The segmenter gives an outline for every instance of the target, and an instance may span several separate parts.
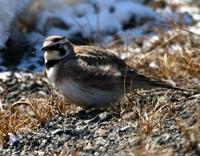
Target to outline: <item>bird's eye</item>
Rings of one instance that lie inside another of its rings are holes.
[[[59,48],[59,52],[60,56],[64,56],[66,53],[66,49],[65,51],[64,47],[60,47],[62,48]]]
[[[55,50],[60,49],[61,45],[61,44],[58,43],[58,44],[52,46],[51,48]]]

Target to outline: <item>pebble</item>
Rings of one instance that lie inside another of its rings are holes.
[[[60,135],[64,132],[63,129],[57,129],[53,131],[50,133],[53,135]]]
[[[132,130],[133,127],[128,125],[128,126],[123,127],[119,129],[119,133],[122,132],[126,132],[130,130]]]
[[[124,119],[116,117],[107,111],[96,112],[94,111],[82,111],[76,112],[70,115],[62,116],[58,114],[53,117],[47,122],[37,128],[37,130],[32,131],[18,135],[10,133],[8,138],[7,145],[0,150],[0,155],[13,155],[11,154],[20,155],[51,155],[53,151],[60,154],[65,144],[67,148],[67,155],[69,155],[77,148],[79,154],[84,156],[87,155],[122,155],[128,151],[129,151],[140,145],[141,141],[141,128],[137,121],[128,119],[128,121]],[[11,74],[4,84],[5,85],[0,85],[1,90],[9,90],[8,94],[2,99],[1,103],[6,106],[14,100],[18,99],[24,96],[25,97],[30,94],[30,88],[35,88],[34,92],[42,98],[49,94],[49,88],[42,88],[42,84],[45,83],[43,79],[33,74],[31,80],[29,76],[19,75]],[[162,131],[166,132],[155,135],[152,135],[153,131],[146,139],[143,139],[144,143],[148,141],[152,143],[152,147],[157,148],[172,146],[177,150],[177,153],[183,153],[183,149],[181,147],[185,141],[184,136],[176,127],[177,125],[173,117],[168,117],[162,121],[164,123]],[[190,105],[192,103],[185,103],[184,108],[181,104],[177,103],[175,107],[177,115],[178,115],[183,119],[189,119],[194,117],[192,113],[187,113],[186,109],[190,108],[196,104]],[[196,152],[200,151],[199,145],[196,145]],[[17,79],[24,79],[20,80]]]
[[[99,122],[109,121],[112,117],[112,114],[108,112],[104,112],[100,114],[99,115]]]
[[[15,145],[19,142],[19,138],[15,135],[11,133],[8,133],[9,138],[8,145],[13,146]]]
[[[108,142],[101,137],[98,137],[95,141],[95,145],[100,146],[102,146],[106,144]]]

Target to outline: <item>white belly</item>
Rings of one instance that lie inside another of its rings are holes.
[[[48,70],[46,70],[47,75],[48,79],[48,80],[51,84],[52,85],[55,87],[56,76],[56,72],[57,68],[53,67]]]
[[[57,68],[55,67],[54,67],[47,70],[47,74],[49,81],[53,86],[59,90],[61,94],[62,94],[67,98],[76,104],[82,107],[102,107],[106,106],[111,103],[116,101],[122,94],[118,91],[108,91],[100,90],[93,88],[86,88],[80,85],[80,84],[69,79],[65,79],[64,81],[56,83],[56,72]]]
[[[70,100],[76,104],[83,107],[103,107],[111,103],[116,101],[120,96],[121,94],[118,93],[114,91],[106,91],[98,90],[94,88],[85,88],[83,87],[79,84],[71,80],[67,80],[60,84],[57,84],[56,86],[61,93]]]

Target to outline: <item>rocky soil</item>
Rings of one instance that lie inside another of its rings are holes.
[[[199,133],[200,115],[199,108],[200,94],[196,93],[181,92],[165,90],[156,90],[156,91],[132,93],[120,101],[115,107],[100,111],[90,110],[86,111],[74,106],[65,100],[64,104],[69,107],[62,109],[62,113],[59,113],[58,109],[52,108],[56,111],[41,121],[38,117],[30,113],[26,117],[32,118],[31,122],[13,131],[8,125],[9,129],[3,141],[3,145],[1,146],[0,155],[89,155],[175,155],[173,154],[183,155],[187,154],[192,155],[200,155]],[[57,96],[51,89],[47,82],[44,74],[22,73],[12,72],[14,73],[5,73],[6,78],[1,79],[1,100],[2,108],[5,112],[11,104],[16,104],[17,100],[22,99],[26,100],[34,96],[36,101],[39,99],[46,99],[45,107],[50,106],[46,103],[50,102],[53,108],[56,102],[55,98],[49,99],[50,94]],[[23,105],[18,103],[15,107],[20,107],[21,114],[28,113],[27,109],[19,106]],[[1,115],[1,124],[6,124],[3,121],[5,114]],[[12,119],[7,116],[8,122]],[[32,128],[27,128],[28,125],[32,125]]]
[[[199,106],[200,102],[200,55],[199,20],[200,22],[199,10],[195,7],[200,4],[195,0],[190,2],[180,1],[145,1],[152,10],[155,16],[160,18],[149,18],[149,13],[141,19],[141,22],[137,23],[138,14],[133,14],[134,16],[127,18],[124,22],[117,24],[102,22],[99,28],[104,28],[99,39],[93,32],[91,34],[97,41],[92,38],[85,38],[81,26],[76,22],[70,28],[66,27],[69,22],[65,11],[73,10],[72,6],[65,6],[72,9],[57,9],[52,4],[56,1],[51,1],[51,6],[47,3],[41,8],[36,5],[32,5],[19,15],[13,23],[14,28],[18,25],[17,29],[10,34],[13,34],[8,41],[5,48],[0,51],[0,99],[0,155],[41,155],[60,155],[58,156],[70,155],[74,156],[81,155],[175,155],[200,155],[200,110]],[[161,80],[165,80],[170,83],[192,90],[191,92],[160,89],[155,89],[148,91],[136,91],[130,94],[126,95],[111,107],[104,110],[83,110],[62,97],[48,83],[45,73],[41,72],[44,64],[40,50],[43,39],[53,33],[64,35],[76,43],[81,43],[86,40],[87,44],[90,39],[92,44],[96,43],[101,44],[100,40],[105,41],[106,47],[111,48],[131,66],[148,76]],[[97,12],[101,13],[109,22],[111,17],[117,14],[121,15],[120,9],[113,9],[121,6],[113,0],[104,4],[105,1],[98,0],[98,5],[88,5],[89,1],[84,1],[84,4],[78,5],[81,10],[73,11],[78,20],[88,23],[88,19],[82,21],[82,16],[87,18],[87,11],[82,14],[78,14],[77,11],[82,11],[82,7],[89,11],[94,10],[92,14],[96,16]],[[114,26],[120,26],[120,33],[108,32],[106,29]],[[141,13],[140,9],[133,10],[126,2],[125,15],[129,15],[129,9]],[[162,21],[164,17],[169,19],[169,25],[164,23],[157,24],[158,21]],[[74,32],[74,25],[81,30],[82,31]],[[23,70],[39,71],[38,73]],[[171,12],[165,14],[166,10],[171,10]],[[183,19],[176,21],[179,16]],[[40,4],[41,1],[32,1]],[[58,8],[62,6],[61,0]],[[37,12],[37,8],[43,12]],[[115,6],[109,8],[107,5]],[[53,14],[49,9],[55,11]],[[106,9],[108,14],[104,14]],[[28,14],[30,10],[33,14]],[[93,24],[97,21],[92,20]],[[38,20],[34,19],[38,16]]]

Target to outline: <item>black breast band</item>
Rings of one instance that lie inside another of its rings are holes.
[[[66,63],[68,61],[75,58],[75,56],[69,55],[61,59],[54,60],[50,60],[45,63],[45,67],[48,69],[49,69],[60,62],[64,60],[65,60]]]

